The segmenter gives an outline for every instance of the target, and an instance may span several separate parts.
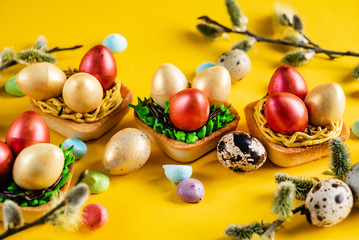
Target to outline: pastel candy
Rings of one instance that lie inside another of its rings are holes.
[[[115,33],[107,36],[104,40],[102,44],[103,45],[110,49],[111,52],[113,53],[117,53],[123,51],[127,48],[127,42],[126,38],[119,34]]]
[[[89,171],[85,178],[82,181],[88,185],[91,193],[100,193],[104,191],[109,187],[110,183],[109,177],[105,174],[101,172],[97,171]]]
[[[196,203],[200,202],[203,198],[205,193],[203,184],[199,181],[195,179],[191,178],[182,181],[178,184],[177,189],[177,193],[178,197],[182,199],[184,201],[192,203]]]
[[[14,77],[9,78],[5,84],[5,90],[8,94],[13,96],[20,97],[25,96],[25,94],[21,91],[16,82],[16,79],[17,75],[13,76]]]
[[[85,143],[78,139],[74,138],[69,138],[64,141],[63,146],[68,149],[72,147],[74,145],[73,154],[77,160],[83,157],[87,152],[87,147]]]
[[[357,137],[359,137],[359,120],[358,120],[355,122],[354,123],[352,127],[352,130],[353,134]]]
[[[204,62],[202,63],[198,66],[196,70],[196,74],[198,74],[202,71],[208,68],[215,66],[215,63],[211,62]]]
[[[108,220],[108,213],[106,208],[102,205],[98,203],[94,203],[87,205],[83,210],[83,221],[84,225],[88,227],[89,229],[94,230],[100,228],[106,224]]]
[[[165,170],[165,174],[168,179],[174,184],[177,185],[182,181],[185,179],[189,178],[192,174],[192,167],[187,165],[163,165],[163,167]]]

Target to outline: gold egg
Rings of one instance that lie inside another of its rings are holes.
[[[95,77],[90,74],[86,73],[77,73],[68,78],[64,86],[62,94],[63,94],[63,98],[66,105],[71,109],[76,112],[82,113],[86,113],[95,110],[100,104],[102,100],[103,96],[103,90],[101,85],[99,81]]]
[[[17,157],[14,163],[13,170],[13,178],[16,184],[20,187],[27,190],[38,190],[43,189],[49,187],[55,183],[60,176],[62,172],[64,165],[64,155],[61,149],[57,146],[52,144],[46,143],[38,143],[30,146],[21,151]]]
[[[310,91],[306,96],[304,101],[307,107],[309,116],[309,121],[312,125],[319,126],[326,126],[337,121],[342,118],[344,112],[345,106],[345,95],[343,90],[338,83],[326,83],[317,86]]]
[[[61,95],[62,91],[64,85],[66,80],[66,76],[64,72],[53,64],[44,62],[32,64],[26,67],[20,71],[16,79],[17,84],[21,90],[24,93],[31,98],[38,100],[45,100],[52,97],[57,97]]]
[[[195,77],[192,83],[192,88],[196,88],[202,91],[209,96],[210,105],[215,105],[219,106],[226,102],[231,90],[231,79],[230,75],[228,71],[225,67],[221,66],[213,66],[202,71]]]
[[[134,128],[127,128],[118,132],[110,139],[105,148],[102,161],[103,166],[105,170],[109,173],[116,175],[121,175],[135,170],[139,168],[145,164],[148,159],[150,155],[151,149],[151,144],[150,140],[146,134],[139,130]]]
[[[188,83],[183,73],[174,65],[169,63],[165,63],[160,66],[156,71],[153,76],[151,86],[151,97],[157,104],[163,108],[166,108],[166,101],[170,102],[170,100],[175,94],[184,89],[188,88]]]

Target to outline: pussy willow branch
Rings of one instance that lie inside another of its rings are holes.
[[[213,20],[207,16],[200,16],[202,17],[197,18],[206,22],[217,26],[222,28],[224,32],[229,33],[233,33],[245,35],[253,38],[258,42],[267,42],[275,44],[291,46],[298,47],[314,51],[317,55],[319,53],[336,55],[341,56],[348,56],[359,57],[359,53],[351,51],[348,51],[344,52],[325,49],[319,47],[313,46],[306,44],[297,43],[295,42],[282,39],[274,39],[261,36],[253,33],[248,30],[242,31],[237,31],[227,27]]]
[[[263,234],[264,236],[268,237],[274,232],[276,228],[280,226],[281,224],[285,222],[285,220],[279,219],[278,219],[274,221]],[[302,212],[304,210],[305,204],[303,204],[299,206],[292,210],[292,213],[295,214],[299,212]]]
[[[63,48],[55,47],[51,49],[46,51],[46,53],[50,53],[62,51],[73,50],[77,49],[82,47],[84,45],[76,45],[72,47]],[[14,60],[4,65],[0,66],[0,71],[12,66],[16,65],[18,63]]]

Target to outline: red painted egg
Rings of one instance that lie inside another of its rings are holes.
[[[8,182],[12,177],[12,169],[14,161],[14,160],[10,147],[6,144],[4,142],[0,141],[0,184],[2,184]]]
[[[50,141],[49,131],[47,126],[43,118],[37,113],[33,111],[26,111],[17,117],[12,123],[9,128],[7,132],[6,138],[6,142],[10,147],[15,157],[25,148],[31,145],[38,143],[49,143]]]
[[[89,50],[84,56],[81,61],[79,68],[79,72],[85,72],[90,74],[97,78],[100,83],[101,83],[103,90],[109,89],[113,84],[117,74],[117,68],[116,64],[115,59],[110,50],[106,47],[102,45],[97,45]]]
[[[308,114],[307,109],[304,103],[301,99],[294,95],[289,93],[283,92],[278,92],[280,93],[275,93],[269,96],[265,105],[265,117],[270,128],[275,131],[282,134],[288,134],[290,135],[296,132],[301,132],[305,130],[308,124]]]
[[[179,92],[171,99],[169,107],[169,115],[173,125],[182,130],[187,131],[192,131],[197,129],[203,126],[207,121],[209,116],[209,112],[210,106],[207,96],[200,90],[192,88],[188,88]]]
[[[308,88],[306,83],[304,79],[300,73],[294,68],[290,66],[286,65],[284,65],[277,68],[270,81],[268,88],[268,95],[270,95],[277,92],[286,92],[291,93],[303,100],[307,94],[308,92]]]

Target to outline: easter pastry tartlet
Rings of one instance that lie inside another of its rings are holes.
[[[32,109],[42,115],[46,122],[48,127],[69,138],[75,138],[85,141],[98,138],[118,123],[126,114],[129,110],[128,104],[132,103],[133,95],[129,88],[124,85],[116,78],[117,70],[115,59],[110,51],[105,46],[97,45],[88,51],[84,56],[80,64],[79,71],[69,71],[68,76],[62,71],[55,66],[48,63],[40,63],[31,65],[22,70],[17,77],[17,83],[20,88],[27,95],[32,98],[30,102]]]
[[[335,83],[322,84],[314,88],[308,93],[307,86],[302,76],[293,68],[289,66],[280,66],[272,77],[269,86],[267,96],[260,100],[247,105],[244,110],[249,131],[252,135],[260,140],[266,149],[269,159],[276,165],[284,167],[291,167],[325,157],[329,155],[329,140],[335,137],[340,137],[344,142],[349,136],[350,132],[348,126],[343,120],[342,116],[345,108],[345,96],[343,91],[339,85]]]
[[[182,162],[189,162],[197,159],[215,148],[222,136],[231,131],[235,130],[239,121],[239,117],[237,111],[230,105],[226,101],[230,92],[231,84],[231,79],[227,70],[221,66],[217,66],[206,69],[196,76],[192,83],[190,89],[184,75],[178,68],[171,64],[163,64],[158,68],[153,77],[151,88],[151,98],[142,100],[138,97],[138,106],[131,105],[134,109],[135,120],[139,129],[146,133],[154,143],[158,145],[168,156],[177,161]]]

